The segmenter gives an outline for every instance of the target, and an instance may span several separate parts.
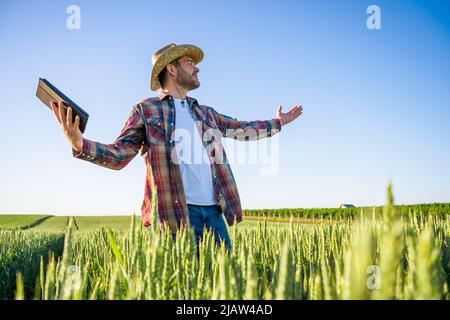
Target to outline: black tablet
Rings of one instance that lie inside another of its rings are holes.
[[[77,114],[80,118],[79,130],[84,133],[87,123],[89,116],[87,112],[86,112],[69,98],[65,95],[48,81],[45,79],[39,78],[39,80],[36,95],[42,102],[52,110],[50,102],[54,101],[59,104],[60,100],[64,102],[64,106],[67,112],[68,105],[72,108],[72,121],[74,121]]]

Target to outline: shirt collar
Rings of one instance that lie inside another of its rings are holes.
[[[168,94],[170,93],[162,92],[161,90],[158,97],[161,101],[169,97],[169,99],[173,99],[172,95]],[[186,100],[187,100],[189,104],[194,103],[192,102],[198,103],[196,99],[188,96],[186,96]]]

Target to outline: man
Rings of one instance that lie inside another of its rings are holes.
[[[160,226],[166,223],[174,235],[181,224],[193,227],[198,241],[202,235],[204,227],[213,229],[216,242],[224,241],[228,249],[231,245],[223,215],[229,225],[242,220],[242,209],[236,184],[221,143],[221,137],[251,140],[269,137],[280,131],[282,126],[296,119],[302,112],[302,106],[296,106],[284,114],[280,105],[275,118],[267,121],[241,121],[221,114],[212,108],[198,103],[197,99],[187,96],[187,92],[200,86],[197,64],[203,59],[202,49],[192,45],[177,45],[172,43],[155,52],[152,57],[151,89],[155,91],[161,88],[159,96],[146,99],[134,105],[117,139],[111,144],[104,144],[83,138],[79,128],[79,117],[72,122],[72,111],[69,107],[66,114],[61,104],[52,103],[53,110],[64,132],[72,147],[74,157],[85,160],[104,167],[118,170],[126,166],[135,156],[139,150],[146,164],[147,171],[142,213],[143,222],[146,227],[150,226],[150,215],[152,204],[152,196],[156,191],[158,200],[157,210]],[[200,144],[200,149],[191,147]],[[193,161],[191,155],[199,161]]]

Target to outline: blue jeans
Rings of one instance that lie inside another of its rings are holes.
[[[221,208],[217,205],[207,206],[200,206],[196,205],[188,204],[188,208],[189,214],[190,224],[194,229],[197,242],[199,241],[203,234],[204,226],[207,229],[212,229],[214,233],[215,240],[218,245],[220,245],[221,241],[225,241],[225,246],[229,251],[231,248],[231,242],[223,216]]]

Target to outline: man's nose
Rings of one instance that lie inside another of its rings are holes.
[[[200,71],[201,70],[197,67],[194,67],[195,73],[199,73]]]

